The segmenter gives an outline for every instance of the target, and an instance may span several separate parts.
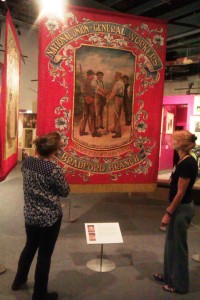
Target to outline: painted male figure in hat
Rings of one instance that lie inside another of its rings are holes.
[[[123,104],[125,115],[125,124],[126,126],[130,126],[131,125],[132,115],[132,102],[130,85],[129,81],[129,77],[126,75],[124,75],[123,78],[123,80],[125,88],[123,100]]]
[[[103,115],[104,107],[106,103],[106,95],[109,91],[106,90],[105,87],[103,80],[104,73],[102,71],[98,71],[96,74],[97,78],[96,80],[97,84],[97,92],[95,102],[96,120],[96,127],[102,129],[104,129],[103,122]]]
[[[115,81],[114,85],[110,94],[107,98],[107,106],[112,98],[113,99],[114,99],[114,128],[111,132],[116,134],[111,137],[113,138],[119,138],[122,136],[121,129],[120,118],[123,105],[123,100],[125,88],[124,83],[122,77],[122,73],[120,72],[116,72],[115,75]]]
[[[92,70],[88,70],[87,73],[87,77],[83,84],[82,89],[84,100],[83,114],[82,118],[80,122],[80,128],[79,130],[80,136],[88,135],[88,133],[86,130],[86,125],[88,121],[90,132],[91,130],[92,136],[93,137],[101,137],[102,135],[99,131],[98,133],[95,123],[95,115],[96,117],[95,108],[95,100],[97,88],[97,84],[95,80],[94,79],[95,72]]]

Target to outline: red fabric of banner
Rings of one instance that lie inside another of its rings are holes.
[[[149,191],[155,186],[157,178],[160,132],[161,112],[164,82],[164,70],[166,39],[166,25],[164,21],[107,12],[74,7],[65,12],[65,21],[46,17],[41,21],[39,35],[39,88],[38,111],[38,135],[56,130],[61,134],[63,146],[56,159],[66,171],[68,180],[75,192],[86,191],[90,192],[117,191],[144,191],[144,184]]]
[[[21,59],[21,52],[18,40],[16,35],[15,28],[12,21],[9,10],[6,17],[6,32],[5,49],[4,66],[2,76],[2,85],[0,117],[0,122],[1,126],[0,133],[0,181],[4,180],[9,173],[16,164],[17,163],[18,147],[17,143],[18,141],[17,135],[18,133],[18,115],[19,93],[19,78]]]

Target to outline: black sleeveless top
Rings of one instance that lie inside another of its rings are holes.
[[[172,172],[171,177],[170,187],[169,196],[169,201],[172,202],[177,192],[178,188],[178,181],[180,177],[185,178],[190,178],[190,181],[186,191],[181,201],[181,204],[186,203],[190,203],[192,200],[192,189],[197,177],[198,173],[198,168],[196,160],[191,156],[189,156],[175,166]]]

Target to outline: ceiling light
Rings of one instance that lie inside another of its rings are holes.
[[[64,0],[41,0],[41,4],[42,6],[41,11],[41,15],[45,16],[54,17],[63,18],[64,6]]]

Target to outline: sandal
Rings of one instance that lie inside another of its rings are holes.
[[[154,279],[161,282],[164,282],[164,279],[162,274],[156,273],[154,274],[153,275]]]
[[[164,285],[163,288],[163,290],[171,293],[180,293],[177,289],[173,287],[168,285]]]

